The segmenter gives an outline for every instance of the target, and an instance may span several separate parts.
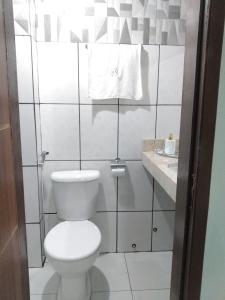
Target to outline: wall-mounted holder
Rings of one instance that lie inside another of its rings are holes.
[[[42,151],[41,156],[40,154],[41,159],[39,163],[38,162],[38,166],[43,166],[46,159],[46,156],[50,154],[49,153],[48,151]]]
[[[119,158],[114,159],[116,160],[111,161],[111,165],[112,175],[114,177],[121,177],[125,176],[126,172],[126,165],[125,161],[124,161]]]

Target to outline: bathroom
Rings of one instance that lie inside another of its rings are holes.
[[[192,51],[185,44],[192,39],[186,37],[188,18],[188,0],[13,0],[13,9],[18,97],[19,119],[17,128],[20,132],[24,199],[24,219],[26,235],[27,263],[29,270],[29,294],[31,300],[155,300],[183,299],[174,296],[175,275],[177,266],[173,265],[177,254],[176,233],[184,227],[176,218],[181,217],[181,202],[186,199],[179,188],[178,159],[180,164],[192,158],[185,156],[184,146],[190,147],[189,133],[189,123],[185,123],[185,114],[181,123],[182,100],[191,88],[184,85],[185,63],[185,52]],[[77,204],[64,205],[71,194],[75,197]],[[186,136],[181,143],[181,160],[178,146],[182,137]],[[183,100],[183,110],[188,110],[187,103]],[[89,257],[86,268],[82,259]],[[115,69],[114,60],[119,62]]]

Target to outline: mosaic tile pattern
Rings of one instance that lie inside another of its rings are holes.
[[[17,35],[29,35],[30,33],[29,14],[29,5],[28,0],[13,0],[14,19],[14,23],[15,33]]]
[[[75,1],[65,0],[57,1],[57,6],[55,0],[14,0],[15,22],[16,34],[19,35],[29,34],[29,15],[28,2],[35,2],[36,14],[31,21],[31,33],[35,32],[35,37],[37,41],[56,42],[76,42],[80,43],[85,42],[108,43],[147,44],[156,44],[183,45],[185,40],[186,0],[89,0]]]

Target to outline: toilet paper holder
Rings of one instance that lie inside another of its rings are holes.
[[[111,168],[113,177],[120,177],[125,176],[126,170],[126,163],[125,161],[120,159],[121,158],[116,158],[115,160],[111,161]]]

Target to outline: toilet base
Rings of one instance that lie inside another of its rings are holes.
[[[73,278],[66,278],[61,276],[60,281],[60,283],[57,296],[57,300],[90,300],[91,294],[91,285],[90,280],[89,273],[86,273],[79,276],[77,276]]]

